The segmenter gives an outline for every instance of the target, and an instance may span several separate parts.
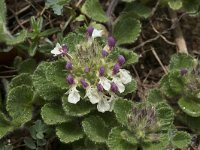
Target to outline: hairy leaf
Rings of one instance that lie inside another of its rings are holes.
[[[177,133],[173,136],[172,141],[171,141],[173,146],[177,148],[182,148],[186,147],[190,144],[191,140],[191,138],[190,134],[186,133],[188,132],[181,131],[177,131],[179,132],[175,132]]]
[[[22,85],[17,87],[16,87],[10,90],[8,94],[7,105],[8,106],[6,106],[9,113],[13,119],[13,123],[14,122],[17,124],[23,124],[30,120],[31,120],[32,116],[32,107],[33,91],[31,87],[30,86]]]
[[[200,117],[200,103],[199,103],[193,99],[188,97],[188,98],[181,97],[183,98],[179,99],[178,104],[182,110],[184,112],[190,116],[195,117]]]
[[[32,78],[30,74],[26,73],[21,73],[23,74],[20,74],[12,79],[10,83],[9,88],[11,89],[18,86],[25,85],[32,86]]]
[[[164,102],[164,99],[162,94],[160,90],[156,89],[151,89],[153,90],[150,90],[148,94],[147,101],[154,104],[161,102]]]
[[[125,126],[128,124],[128,119],[127,117],[128,113],[131,109],[133,105],[134,104],[130,101],[125,100],[121,99],[120,99],[116,100],[116,101],[114,105],[114,112],[119,123],[120,123]]]
[[[68,102],[68,98],[67,96],[63,96],[62,101],[63,108],[66,114],[70,116],[79,116],[77,117],[83,116],[87,114],[96,107],[93,106],[95,105],[93,105],[89,102],[88,101],[80,100],[77,104],[73,104]]]
[[[134,18],[130,16],[122,16],[118,18],[115,22],[114,28],[113,30],[113,34],[114,36],[117,40],[117,44],[125,44],[132,43],[136,40],[137,40],[138,37],[141,31],[141,25],[139,21]]]
[[[60,140],[62,142],[66,143],[70,143],[78,140],[82,138],[83,138],[84,135],[81,128],[77,122],[67,122],[69,123],[65,123],[57,126],[56,129],[56,134]]]
[[[53,104],[48,103],[50,104],[46,104],[42,107],[41,111],[41,115],[43,119],[46,124],[51,125],[58,124],[71,121],[72,119],[72,117],[66,115],[62,107],[62,106],[55,104],[51,103]]]
[[[114,150],[136,150],[137,148],[137,146],[127,142],[127,141],[122,138],[121,133],[124,131],[120,128],[118,127],[114,127],[116,128],[113,128],[109,134],[108,140],[107,142],[109,149]]]
[[[32,74],[34,71],[37,65],[36,62],[36,60],[31,58],[29,59],[25,59],[27,60],[22,61],[22,63],[20,63],[17,69],[19,73],[28,73]]]
[[[99,143],[105,143],[107,139],[109,133],[109,129],[105,122],[101,117],[97,116],[91,116],[89,117],[84,119],[82,123],[83,129],[85,133],[91,141],[93,141]]]
[[[104,22],[108,21],[108,19],[103,9],[102,8],[100,2],[99,4],[99,0],[86,0],[81,9],[82,12],[92,19],[99,22]]]
[[[183,4],[182,5],[182,0],[170,0],[168,3],[171,9],[172,7],[173,10],[177,10],[181,8]]]
[[[63,89],[67,89],[68,87],[68,85],[66,81],[66,77],[65,66],[66,62],[64,61],[57,61],[52,63],[47,67],[48,72],[47,70],[46,72],[46,76],[47,80],[51,82],[51,83],[56,85],[56,86],[61,88]]]
[[[49,63],[45,62],[44,62],[40,64],[35,71],[33,75],[33,84],[37,93],[43,98],[48,101],[57,100],[59,100],[63,94],[65,92],[58,87],[53,84],[51,83],[53,82],[47,81],[46,76],[46,71],[48,71],[47,69],[49,65]]]

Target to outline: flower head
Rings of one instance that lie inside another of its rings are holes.
[[[79,100],[80,102],[80,96],[79,92],[76,88],[76,86],[72,86],[65,94],[69,94],[68,97],[68,102],[74,104],[76,104]]]
[[[118,73],[120,69],[120,65],[118,63],[114,65],[113,68],[113,74],[117,74]]]
[[[107,57],[108,56],[108,52],[107,51],[103,49],[102,51],[102,55],[103,57]]]
[[[87,30],[88,35],[91,37],[94,30],[94,28],[92,27],[88,27]]]
[[[117,91],[119,90],[117,85],[113,82],[111,84],[111,91],[115,93],[119,92]]]

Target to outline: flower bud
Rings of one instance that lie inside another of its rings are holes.
[[[64,44],[63,43],[62,48],[63,53],[67,53],[68,51],[68,47]]]
[[[103,86],[101,84],[97,84],[97,88],[99,92],[103,92]]]
[[[121,67],[125,62],[125,59],[123,55],[119,55],[118,58],[118,62]]]
[[[86,88],[87,88],[89,84],[83,79],[80,80],[80,81],[83,87]]]
[[[66,79],[67,81],[70,85],[74,84],[74,79],[72,75],[70,74],[69,74]]]
[[[119,72],[120,66],[117,62],[113,67],[113,74],[117,74]]]
[[[115,46],[116,42],[115,38],[111,36],[108,38],[108,45],[111,49],[112,48]]]
[[[65,68],[68,70],[72,70],[72,63],[71,62],[67,62]]]
[[[104,76],[105,70],[104,66],[101,66],[99,70],[99,76]]]
[[[93,27],[88,27],[87,30],[88,35],[91,37],[94,29]]]
[[[181,76],[183,76],[187,74],[188,70],[184,68],[183,67],[180,71]]]
[[[108,52],[106,50],[102,50],[102,55],[103,57],[107,57],[108,56]]]
[[[84,70],[85,73],[89,73],[90,71],[90,69],[87,65]]]
[[[113,82],[111,84],[111,91],[115,93],[119,92],[118,91],[118,88],[116,84]]]

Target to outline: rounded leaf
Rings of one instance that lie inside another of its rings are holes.
[[[110,130],[103,119],[101,117],[97,116],[91,116],[83,120],[82,124],[83,128],[83,129],[85,133],[91,141],[92,141],[99,143],[105,143],[106,141]]]
[[[46,71],[48,71],[47,69],[50,64],[46,62],[44,62],[40,64],[35,71],[32,78],[33,78],[33,84],[35,88],[37,93],[43,98],[48,101],[57,100],[59,100],[63,94],[65,92],[59,88],[46,79]]]
[[[199,103],[194,100],[190,98],[184,98],[182,97],[178,102],[178,104],[182,110],[184,112],[190,116],[195,117],[200,117],[200,103]]]
[[[76,116],[78,117],[83,116],[87,114],[96,107],[93,107],[96,105],[92,105],[90,102],[82,100],[82,98],[77,104],[73,104],[68,102],[68,98],[67,96],[63,96],[62,101],[63,108],[66,114],[70,116]]]
[[[61,142],[66,143],[70,143],[78,140],[82,138],[83,138],[84,135],[80,126],[77,122],[67,122],[69,123],[65,123],[57,126],[56,129],[56,134],[60,140]]]
[[[122,138],[121,133],[124,131],[120,128],[118,127],[114,127],[116,128],[113,128],[109,134],[107,143],[109,148],[109,149],[114,150],[137,150],[137,146],[132,144],[128,142]]]
[[[191,140],[191,138],[190,134],[186,133],[188,132],[181,131],[177,131],[179,132],[175,132],[177,133],[173,136],[172,141],[171,141],[173,146],[177,148],[182,148],[186,147],[190,144]]]
[[[33,91],[31,87],[29,86],[24,85],[13,88],[8,94],[7,105],[7,109],[12,118],[13,118],[13,122],[21,124],[23,124],[30,120],[31,120],[32,116],[32,107]]]
[[[72,119],[72,117],[66,115],[62,107],[62,106],[56,104],[52,104],[48,103],[50,104],[46,104],[42,107],[41,111],[41,115],[43,119],[46,124],[51,125],[58,124],[71,121]]]
[[[11,89],[17,86],[23,85],[32,86],[32,78],[30,74],[26,73],[22,73],[12,79],[10,83],[9,88]]]
[[[140,21],[135,19],[134,17],[130,16],[123,16],[119,17],[116,21],[114,26],[113,33],[114,36],[117,40],[117,44],[125,44],[132,43],[137,40],[138,37],[141,31],[141,26]]]

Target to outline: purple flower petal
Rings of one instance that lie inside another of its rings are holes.
[[[116,42],[115,38],[111,36],[108,38],[108,45],[111,49],[112,48],[115,46]]]
[[[97,84],[97,88],[99,92],[103,92],[103,86],[101,84]]]
[[[69,74],[66,79],[67,81],[70,85],[74,84],[74,79],[72,75],[70,74]]]
[[[111,91],[115,93],[119,92],[118,91],[118,88],[116,84],[113,82],[111,84]]]
[[[88,27],[87,30],[88,35],[91,37],[94,29],[93,27]]]
[[[89,84],[83,79],[80,80],[80,81],[83,87],[86,88],[87,88]]]
[[[100,66],[99,72],[99,76],[104,76],[105,72],[105,69],[103,65],[101,68]]]
[[[108,56],[108,52],[106,50],[102,50],[102,55],[103,57],[107,57]]]
[[[117,74],[119,72],[120,66],[117,62],[113,67],[113,74]]]
[[[87,65],[84,70],[85,73],[89,73],[90,71],[90,69]]]
[[[184,68],[183,67],[180,71],[181,76],[183,76],[188,73],[188,70]]]
[[[118,58],[118,62],[121,67],[125,62],[125,59],[123,55],[119,55]]]
[[[67,62],[65,68],[68,70],[72,70],[72,63],[71,62]]]
[[[68,51],[68,48],[64,43],[62,46],[62,50],[65,55]]]

